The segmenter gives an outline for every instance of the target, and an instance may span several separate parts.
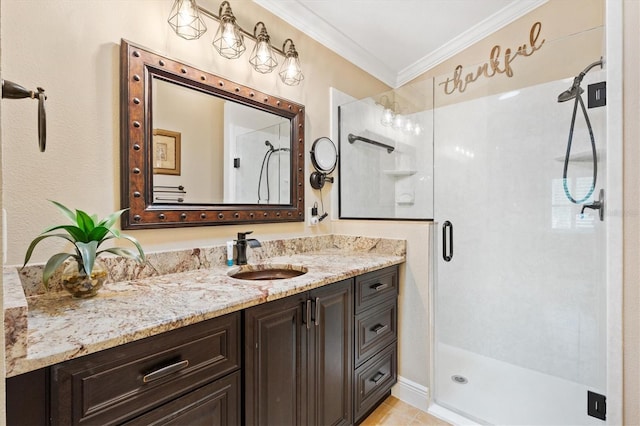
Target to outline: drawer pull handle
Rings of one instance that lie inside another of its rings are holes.
[[[189,360],[183,360],[170,365],[159,369],[147,374],[143,378],[143,382],[148,383],[152,381],[160,379],[185,368],[189,365]]]
[[[386,375],[386,374],[382,372],[378,372],[371,380],[375,384],[377,385]]]
[[[375,333],[377,335],[388,329],[388,325],[379,324],[377,325],[370,330]]]
[[[374,290],[375,291],[380,291],[385,289],[389,286],[388,285],[387,283],[379,283],[372,285],[370,288]]]
[[[311,301],[309,298],[306,302],[305,306],[306,308],[305,316],[306,318],[305,322],[306,324],[306,328],[309,330],[311,326],[311,320],[312,322],[311,315]]]

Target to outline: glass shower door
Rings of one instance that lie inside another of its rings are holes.
[[[436,100],[434,127],[436,249],[434,375],[434,403],[481,422],[495,424],[603,424],[587,414],[587,391],[603,394],[606,387],[605,225],[594,210],[584,210],[568,201],[562,185],[562,170],[573,102],[557,103],[555,98],[571,84],[570,78],[508,92],[445,105],[443,99]],[[592,171],[588,133],[583,119],[578,117],[567,183],[571,191],[583,195],[589,191]],[[604,166],[606,107],[588,109],[599,155],[596,193],[606,187]],[[585,82],[604,81],[605,71],[591,72]]]

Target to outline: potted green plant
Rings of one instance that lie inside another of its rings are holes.
[[[66,260],[71,258],[62,275],[62,286],[75,297],[90,297],[95,295],[105,282],[108,274],[106,268],[96,259],[103,253],[110,253],[132,259],[142,263],[146,260],[142,247],[136,239],[130,236],[123,234],[113,226],[125,209],[114,212],[104,219],[99,221],[96,215],[91,216],[81,210],[72,211],[57,201],[49,200],[74,224],[68,225],[58,225],[48,228],[32,241],[26,253],[23,267],[27,264],[37,244],[48,237],[57,237],[65,239],[73,244],[75,252],[71,253],[65,252],[55,254],[46,262],[43,273],[43,283],[48,290],[48,282],[52,275]],[[120,238],[127,239],[135,245],[137,251],[118,247],[99,249],[104,242],[114,238]],[[65,233],[52,233],[59,230],[67,231]]]

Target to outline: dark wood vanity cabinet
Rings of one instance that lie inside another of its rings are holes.
[[[51,394],[51,425],[114,424],[148,425],[153,424],[207,424],[234,425],[239,423],[241,402],[240,397],[240,313],[234,313],[195,324],[55,365],[50,370]]]
[[[387,395],[397,380],[397,307],[398,285],[398,267],[394,266],[355,277],[355,328],[354,343],[355,347],[354,374],[354,421],[357,423],[365,418]]]
[[[352,400],[353,348],[352,341],[353,319],[353,280],[350,279],[258,306],[245,310],[245,413],[247,425],[344,425],[352,423]]]
[[[398,265],[332,284],[150,337],[7,379],[7,425],[51,424],[56,425],[200,425],[347,425],[361,422],[388,394],[397,377],[397,319]]]

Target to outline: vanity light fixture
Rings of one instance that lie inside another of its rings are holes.
[[[219,10],[219,15],[220,24],[213,41],[213,45],[220,55],[229,59],[239,58],[246,49],[240,27],[237,25],[235,17],[232,12],[229,2],[225,0],[221,4]]]
[[[300,65],[297,51],[291,39],[286,39],[281,50],[270,44],[270,38],[267,32],[265,24],[261,21],[255,25],[253,34],[248,32],[238,25],[234,16],[229,2],[225,0],[220,4],[218,16],[198,5],[195,0],[175,0],[168,20],[169,24],[178,35],[186,39],[191,40],[199,38],[207,29],[200,15],[203,15],[220,23],[212,44],[221,56],[230,59],[234,59],[240,57],[246,49],[244,42],[245,36],[253,40],[256,44],[248,61],[256,71],[262,73],[268,73],[277,67],[276,52],[285,58],[283,65],[279,74],[281,79],[285,84],[293,86],[298,85],[304,78]],[[258,34],[258,26],[262,27]],[[285,49],[288,41],[289,48]]]
[[[195,0],[175,0],[173,7],[172,7],[168,21],[169,24],[178,35],[183,38],[189,40],[197,39],[206,32],[207,28],[199,13],[198,7]]]
[[[283,51],[286,51],[285,58],[280,72],[279,73],[281,80],[286,84],[292,86],[298,85],[304,78],[300,66],[298,53],[292,40],[287,38],[283,44]],[[289,41],[289,47],[287,51],[286,47]]]
[[[392,125],[396,114],[396,110],[397,104],[396,102],[391,103],[386,95],[384,95],[380,99],[380,101],[375,103],[381,105],[383,110],[380,121],[382,125],[388,127]]]
[[[398,113],[395,114],[392,124],[392,128],[393,128],[397,130],[401,130],[404,128],[405,122],[405,117],[398,112]]]
[[[262,21],[260,21],[255,25],[253,34],[257,41],[251,55],[249,62],[256,71],[265,74],[271,72],[276,68],[278,64],[272,47],[270,43],[270,38],[267,32],[266,27]],[[261,29],[259,34],[256,33],[259,25]]]

